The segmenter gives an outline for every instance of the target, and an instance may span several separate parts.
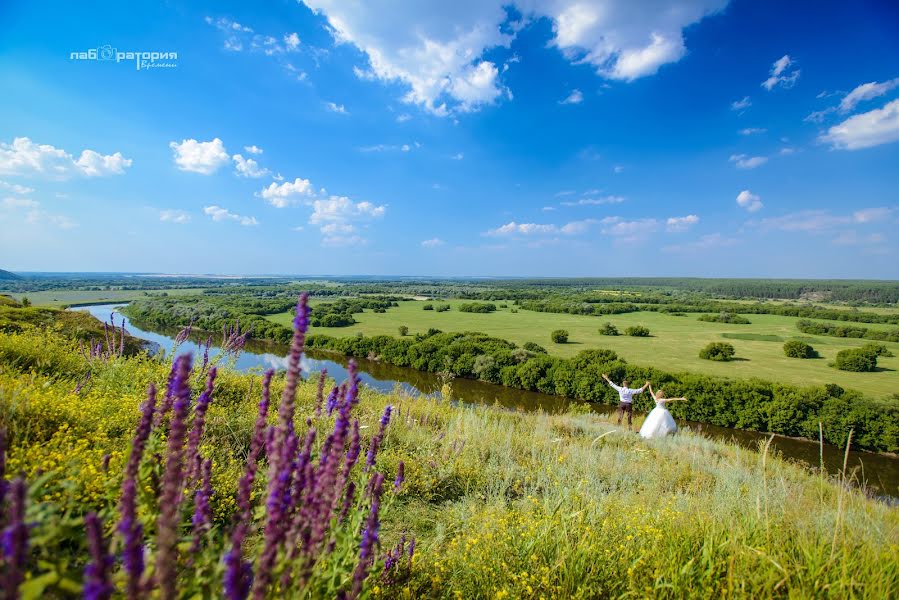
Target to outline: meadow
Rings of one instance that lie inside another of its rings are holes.
[[[147,575],[164,563],[171,580],[147,579],[164,589],[168,580],[182,597],[247,597],[227,586],[235,522],[247,525],[241,549],[250,569],[273,582],[259,597],[486,598],[764,598],[768,597],[887,598],[899,593],[899,511],[833,479],[786,461],[764,448],[754,452],[687,432],[674,438],[646,442],[579,408],[558,414],[516,412],[361,390],[352,414],[358,419],[358,447],[371,469],[356,464],[343,484],[360,489],[344,518],[333,518],[325,527],[334,544],[292,560],[291,544],[275,545],[274,570],[265,571],[279,480],[269,478],[269,460],[277,461],[277,445],[262,453],[252,486],[238,486],[252,451],[263,377],[233,372],[224,359],[209,394],[197,444],[184,444],[209,462],[208,489],[187,484],[175,527],[162,528],[165,503],[155,499],[169,469],[176,420],[188,408],[193,417],[183,423],[196,431],[206,368],[176,380],[175,398],[194,397],[179,404],[146,439],[147,449],[136,469],[136,519],[142,524]],[[29,484],[24,514],[10,509],[3,525],[17,536],[27,533],[27,550],[3,556],[7,576],[15,557],[23,598],[67,596],[111,587],[123,593],[134,563],[123,562],[119,508],[147,386],[155,381],[162,401],[171,363],[144,355],[88,357],[62,331],[31,325],[0,336],[0,423],[8,435],[7,478],[22,473]],[[288,419],[300,440],[313,428],[322,432],[302,454],[314,465],[330,454],[341,413],[323,405],[317,381],[298,382],[295,396],[275,407],[291,376],[277,375],[271,382],[271,407],[266,420],[276,439]],[[20,507],[20,483],[9,485],[6,505]],[[176,560],[160,560],[162,550],[174,551]],[[370,485],[382,481],[376,503]],[[352,455],[352,442],[338,447]],[[365,576],[356,588],[360,565]]]
[[[408,326],[410,336],[434,328],[444,331],[476,331],[521,344],[532,342],[543,346],[552,355],[568,358],[585,349],[604,348],[613,350],[629,362],[675,372],[683,371],[735,378],[758,378],[797,385],[821,385],[832,383],[876,397],[897,393],[896,374],[899,369],[899,343],[885,342],[896,356],[878,358],[879,371],[871,373],[856,373],[837,370],[829,366],[838,351],[863,345],[864,340],[802,334],[795,328],[799,318],[764,314],[747,315],[751,325],[736,325],[698,321],[696,312],[680,316],[657,312],[637,312],[613,315],[591,316],[518,310],[510,303],[494,312],[485,314],[461,312],[456,309],[464,300],[447,300],[440,303],[451,304],[451,310],[443,312],[422,310],[425,301],[405,301],[381,314],[368,311],[353,315],[358,323],[345,327],[313,327],[310,332],[345,338],[356,334],[397,336],[399,325]],[[735,347],[737,360],[724,363],[699,359],[699,350],[711,341],[726,341]],[[789,339],[802,339],[818,350],[821,358],[802,360],[785,357],[782,344]],[[602,336],[597,332],[604,322],[611,322],[622,332],[630,325],[644,325],[650,329],[652,337]],[[568,344],[555,344],[550,341],[550,331],[564,329],[570,332]],[[287,326],[293,318],[290,312],[266,316],[269,320]],[[895,329],[896,325],[865,323],[865,327],[872,329]]]
[[[204,288],[170,288],[163,291],[127,290],[120,289],[98,290],[55,289],[26,292],[15,292],[8,294],[19,302],[25,297],[33,306],[62,307],[83,304],[99,304],[119,302],[128,302],[139,299],[145,298],[149,295],[163,293],[170,296],[185,295],[202,293]]]

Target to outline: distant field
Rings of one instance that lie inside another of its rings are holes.
[[[864,340],[802,335],[795,327],[796,318],[771,315],[747,315],[752,325],[734,325],[700,322],[695,313],[680,317],[651,312],[632,313],[600,317],[523,311],[511,313],[509,307],[490,314],[461,313],[455,309],[462,301],[449,300],[452,310],[441,313],[421,310],[424,302],[410,301],[379,315],[369,311],[354,316],[359,323],[346,328],[313,328],[312,332],[336,336],[351,336],[361,331],[366,335],[385,334],[397,337],[399,325],[407,325],[412,335],[434,327],[444,331],[478,331],[522,344],[529,341],[538,343],[557,356],[568,357],[589,348],[611,348],[629,362],[672,371],[687,371],[739,378],[753,377],[799,385],[834,383],[877,397],[899,392],[899,343],[885,343],[897,356],[877,360],[883,370],[873,373],[855,373],[839,371],[828,366],[840,349],[863,345]],[[710,341],[727,341],[735,347],[738,360],[726,364],[700,359],[698,351]],[[806,360],[786,358],[782,352],[783,339],[805,339],[817,349],[823,358]],[[598,327],[607,320],[623,331],[628,325],[643,324],[651,330],[652,338],[600,336]],[[569,344],[552,344],[549,338],[551,330],[561,328],[570,331]],[[288,312],[267,317],[289,327],[293,318]],[[875,324],[857,324],[869,328],[885,328]]]
[[[186,288],[182,289],[170,289],[157,291],[131,290],[99,290],[95,291],[63,290],[57,290],[8,294],[20,301],[22,297],[27,297],[34,306],[42,306],[57,307],[67,305],[83,303],[116,302],[125,302],[146,297],[148,293],[151,295],[163,292],[171,296],[201,293],[203,288]]]

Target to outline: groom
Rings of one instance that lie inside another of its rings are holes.
[[[629,388],[627,379],[623,380],[621,386],[614,384],[610,379],[607,374],[603,374],[602,376],[610,386],[618,392],[620,400],[617,412],[617,425],[621,425],[623,415],[626,411],[628,418],[628,429],[632,431],[632,403],[634,395],[642,393],[650,383],[647,380],[642,388]]]

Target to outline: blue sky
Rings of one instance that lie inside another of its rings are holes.
[[[0,11],[0,268],[16,270],[235,273],[581,276],[623,275],[899,278],[899,31],[899,9],[893,2],[821,2],[550,0],[428,2],[391,0],[275,2],[97,2],[88,10],[71,3],[4,2]],[[178,53],[140,69],[125,52]],[[124,56],[107,61],[72,57],[107,45]]]

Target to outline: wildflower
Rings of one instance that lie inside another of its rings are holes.
[[[404,480],[404,461],[400,461],[397,468],[397,473],[396,478],[394,484],[394,491],[398,491],[400,488]]]
[[[205,418],[208,407],[211,400],[214,383],[217,373],[217,369],[213,366],[209,371],[207,379],[206,388],[198,398],[194,412],[194,416],[193,425],[189,435],[186,459],[186,463],[187,477],[189,481],[195,479],[199,474],[202,458],[199,454],[199,446],[205,424]]]
[[[372,500],[368,518],[363,532],[358,563],[354,572],[352,588],[349,598],[356,598],[361,591],[364,580],[367,576],[374,548],[378,544],[380,523],[379,518],[380,501],[384,476],[380,473],[374,473],[371,480]]]
[[[184,444],[186,432],[186,420],[190,403],[190,392],[188,384],[192,360],[190,354],[183,354],[176,359],[176,373],[171,394],[174,399],[168,440],[166,461],[163,476],[159,506],[160,510],[157,522],[157,551],[156,576],[160,587],[161,597],[167,600],[176,597],[177,536],[178,518],[184,474]]]
[[[199,551],[202,539],[211,526],[212,519],[209,502],[213,493],[211,482],[211,471],[212,463],[210,459],[206,459],[200,467],[202,480],[201,488],[195,492],[195,507],[192,521],[193,529],[193,540],[191,549],[191,553],[194,554]]]
[[[28,549],[28,528],[24,521],[25,517],[26,485],[24,480],[20,477],[14,480],[9,488],[9,498],[7,510],[6,525],[2,535],[2,548],[5,565],[5,574],[3,585],[7,598],[17,598],[17,590],[24,578]]]
[[[2,514],[2,510],[8,485],[5,479],[6,455],[6,439],[7,433],[5,427],[0,427],[0,526],[1,528],[4,522],[4,515]]]
[[[323,397],[324,385],[327,375],[327,369],[322,369],[319,376],[316,395],[315,416],[317,417],[321,416],[322,407],[323,401]]]
[[[326,408],[328,416],[330,416],[337,406],[338,388],[337,386],[334,386],[328,396],[326,403]]]
[[[374,464],[377,452],[386,430],[386,428],[389,423],[392,408],[389,404],[385,409],[385,410],[380,421],[380,428],[378,433],[373,438],[371,442],[366,460],[365,469],[368,472]]]
[[[113,559],[107,552],[107,547],[103,535],[101,523],[95,512],[91,512],[86,515],[84,520],[89,551],[91,558],[85,569],[84,574],[85,579],[83,593],[84,600],[104,600],[110,598],[114,590],[110,580],[110,573],[113,563]]]

